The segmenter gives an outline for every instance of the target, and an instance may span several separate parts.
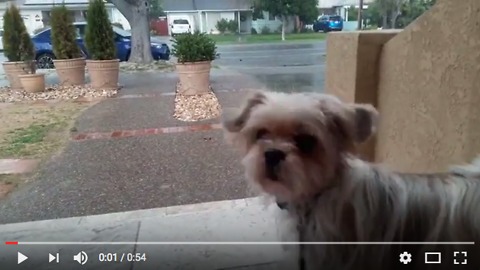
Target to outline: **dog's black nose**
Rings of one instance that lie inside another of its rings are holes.
[[[276,167],[279,163],[285,159],[286,155],[284,152],[276,149],[270,149],[266,151],[265,152],[264,154],[265,158],[266,166],[270,168],[272,168]]]

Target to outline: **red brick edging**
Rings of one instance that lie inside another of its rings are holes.
[[[71,139],[75,141],[81,141],[99,139],[111,139],[131,137],[142,136],[156,135],[174,133],[192,132],[214,130],[222,128],[220,124],[200,124],[202,125],[180,126],[175,127],[153,128],[148,129],[128,130],[121,130],[110,132],[104,132],[82,133],[74,135]]]

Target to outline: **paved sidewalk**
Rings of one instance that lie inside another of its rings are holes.
[[[244,198],[249,197],[239,156],[225,143],[222,132],[218,127],[219,119],[192,123],[179,121],[173,117],[175,85],[178,79],[175,74],[141,73],[135,74],[124,74],[121,81],[125,86],[118,97],[105,100],[90,107],[76,120],[74,132],[70,134],[72,139],[63,151],[44,163],[32,179],[0,201],[0,224],[110,213],[213,201]],[[249,77],[231,71],[212,70],[212,84],[222,107],[237,106],[246,95],[245,88],[262,88],[262,85]]]
[[[150,244],[153,242],[278,242],[286,232],[281,230],[287,226],[280,226],[282,211],[274,204],[268,204],[261,198],[249,198],[237,200],[222,201],[109,214],[3,225],[0,228],[0,241],[19,241],[20,245],[0,245],[0,265],[6,269],[131,269],[139,270],[150,269],[228,269],[240,267],[244,269],[294,269],[296,255],[294,246],[285,247],[280,244],[270,245],[220,245],[208,244],[198,245]],[[105,252],[122,254],[130,252],[146,254],[147,262],[127,263],[113,263],[99,262],[99,254]],[[22,242],[123,242],[116,245],[106,244],[63,245],[59,243],[50,245],[22,245]],[[82,250],[86,252],[90,259],[83,267],[73,260],[73,256]],[[60,264],[48,263],[48,253],[60,255]],[[17,251],[30,258],[17,267]]]

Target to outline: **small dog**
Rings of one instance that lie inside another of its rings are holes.
[[[408,174],[393,172],[381,166],[363,161],[355,156],[356,146],[369,138],[376,130],[378,114],[372,105],[343,103],[334,96],[321,94],[288,94],[269,92],[255,92],[240,109],[224,110],[222,122],[227,141],[236,147],[242,154],[247,179],[253,187],[260,191],[274,196],[281,207],[286,208],[296,223],[300,242],[330,242],[325,245],[300,245],[301,269],[341,270],[376,269],[451,269],[461,267],[465,269],[480,269],[480,158],[470,165],[454,167],[448,173],[430,174]],[[424,264],[424,252],[442,252],[444,262],[440,264]],[[454,265],[454,251],[466,251],[468,255],[468,265]],[[435,243],[423,244],[399,243],[404,242],[472,242],[476,245]],[[332,242],[395,242],[400,244],[336,244]],[[405,250],[413,255],[402,257],[407,264],[401,263],[399,257]]]

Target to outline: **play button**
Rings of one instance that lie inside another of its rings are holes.
[[[18,264],[20,264],[29,258],[25,255],[19,252],[17,252],[18,258]]]

